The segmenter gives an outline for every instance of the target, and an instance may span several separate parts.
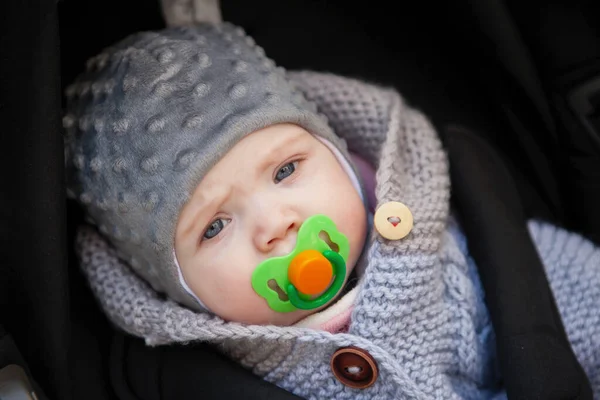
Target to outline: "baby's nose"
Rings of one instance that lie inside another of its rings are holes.
[[[268,251],[276,253],[281,256],[286,255],[293,251],[296,245],[296,240],[297,236],[296,233],[298,229],[297,224],[294,222],[285,227],[285,225],[280,231],[273,235],[270,235],[271,237],[267,243],[266,247]]]
[[[292,216],[278,216],[280,217],[271,216],[262,218],[257,221],[258,228],[255,234],[255,246],[261,251],[267,253],[271,253],[275,252],[279,255],[289,254],[294,248],[298,230],[300,226],[300,222]]]

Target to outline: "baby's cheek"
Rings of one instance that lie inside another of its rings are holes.
[[[292,324],[314,312],[300,310],[289,313],[283,313],[277,312],[271,309],[265,299],[259,296],[253,289],[250,284],[246,285],[240,281],[237,286],[229,286],[227,290],[215,294],[216,306],[212,311],[217,315],[227,321],[240,322],[240,323],[260,325],[274,325],[287,326]],[[233,291],[234,287],[238,288]]]
[[[367,225],[367,215],[364,205],[358,195],[354,194],[354,196],[348,196],[340,215],[339,214],[340,224],[340,228],[346,235],[350,243],[350,262],[356,262],[363,248],[366,239]]]
[[[231,320],[249,323],[261,323],[268,320],[269,315],[271,311],[266,302],[254,292],[251,287],[242,289],[237,292],[237,298],[234,305],[233,303],[230,308],[231,316]]]
[[[250,323],[258,323],[255,321],[268,320],[271,311],[265,301],[252,289],[250,278],[243,276],[233,276],[226,274],[220,277],[218,284],[213,286],[214,289],[219,288],[221,290],[211,290],[210,297],[212,298],[206,302],[214,305],[211,308],[213,312],[225,320],[232,321]]]
[[[356,257],[360,256],[363,247],[366,240],[367,228],[367,214],[365,209],[360,207],[359,211],[353,217],[353,225],[351,229],[354,234],[354,238],[355,244],[353,249]],[[360,205],[362,206],[362,202]]]

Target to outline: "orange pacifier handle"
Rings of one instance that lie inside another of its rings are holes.
[[[312,250],[306,250],[298,254],[291,262],[288,271],[288,277],[290,281],[300,293],[307,295],[317,295],[325,291],[329,286],[333,277],[333,269],[330,262],[320,251]]]

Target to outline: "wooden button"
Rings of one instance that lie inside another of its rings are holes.
[[[334,376],[343,384],[352,388],[363,389],[372,386],[376,381],[378,374],[377,364],[371,355],[366,351],[354,346],[339,348],[332,356],[330,364]]]
[[[413,227],[413,216],[407,206],[399,202],[389,202],[380,206],[377,210],[374,217],[374,224],[376,229],[382,237],[391,240],[398,240],[403,238],[409,234]]]

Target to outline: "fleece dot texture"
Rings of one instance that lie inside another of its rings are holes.
[[[332,143],[350,163],[345,143],[331,131],[324,116],[317,113],[315,104],[307,101],[286,75],[242,30],[229,24],[203,25],[173,28],[157,32],[142,32],[126,38],[88,61],[86,70],[67,90],[67,111],[64,117],[68,194],[84,205],[88,217],[110,241],[124,260],[155,289],[190,307],[199,309],[198,302],[181,286],[173,255],[175,226],[182,206],[207,172],[230,149],[245,136],[259,129],[278,123],[294,123]]]

